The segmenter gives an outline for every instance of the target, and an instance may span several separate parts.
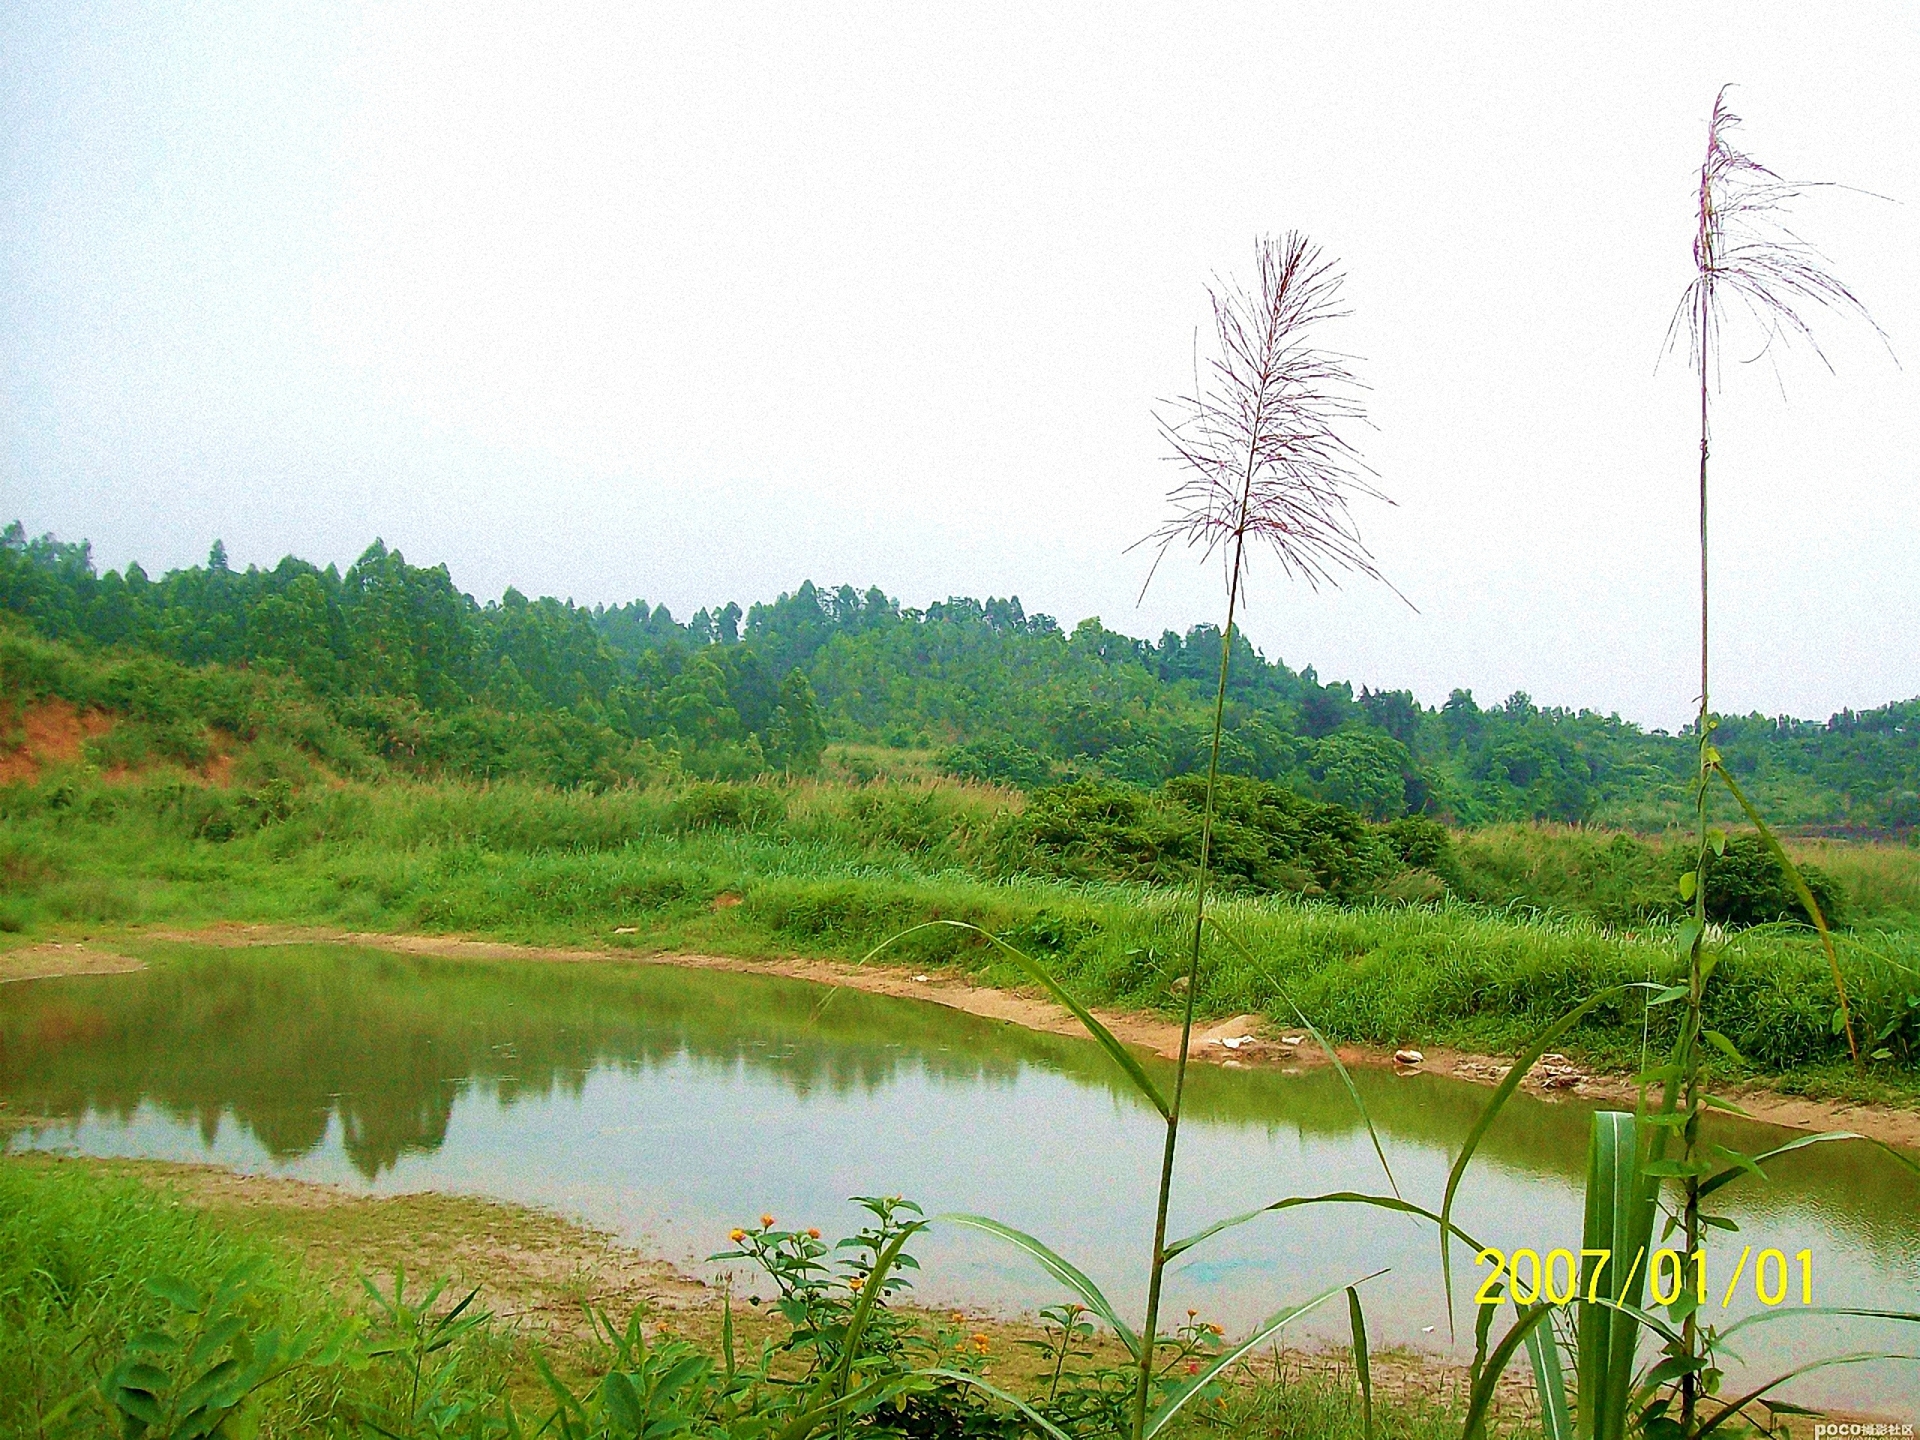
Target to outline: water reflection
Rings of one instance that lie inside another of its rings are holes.
[[[13,984],[0,991],[0,1094],[13,1115],[42,1117],[12,1144],[221,1162],[388,1191],[435,1187],[547,1204],[696,1262],[732,1222],[766,1208],[828,1226],[850,1219],[845,1196],[896,1190],[944,1207],[987,1211],[1058,1242],[1119,1295],[1134,1294],[1158,1153],[1153,1118],[1091,1045],[921,1004],[767,978],[665,967],[445,961],[323,946],[234,952],[176,946],[140,975]],[[1382,1176],[1345,1093],[1329,1074],[1201,1068],[1192,1079],[1175,1224],[1185,1228],[1287,1194],[1382,1187]],[[1368,1288],[1384,1337],[1442,1346],[1446,1322],[1430,1234],[1412,1222],[1349,1211],[1309,1211],[1257,1223],[1193,1254],[1174,1278],[1177,1299],[1234,1324],[1386,1264],[1393,1271]],[[1821,1303],[1913,1307],[1920,1288],[1912,1180],[1867,1146],[1831,1145],[1781,1163],[1772,1184],[1743,1188],[1731,1207],[1746,1240],[1816,1252]],[[1495,1245],[1577,1245],[1587,1123],[1582,1105],[1520,1100],[1491,1135],[1463,1196],[1462,1224]],[[1359,1076],[1405,1193],[1431,1202],[1487,1091],[1436,1077]],[[953,1235],[935,1235],[925,1252],[929,1296],[1030,1306],[1058,1298],[1017,1260]],[[1914,1376],[1883,1371],[1826,1380],[1802,1393],[1836,1398],[1911,1389]],[[1761,1149],[1778,1133],[1738,1124],[1728,1141]],[[1861,1325],[1843,1339],[1864,1349],[1898,1338]],[[1469,1256],[1461,1259],[1463,1314],[1475,1282]]]

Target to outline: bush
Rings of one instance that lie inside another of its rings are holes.
[[[1710,859],[1706,887],[1709,917],[1734,928],[1781,922],[1810,923],[1801,900],[1780,864],[1758,836],[1742,834],[1729,837],[1724,853]],[[1844,923],[1845,893],[1833,878],[1814,865],[1802,864],[1798,868],[1829,926]]]
[[[1017,742],[1003,739],[983,739],[954,747],[944,752],[936,761],[939,769],[958,778],[988,783],[1005,784],[1032,791],[1047,785],[1054,780],[1054,764],[1047,756]]]
[[[1003,870],[1176,885],[1190,882],[1199,851],[1206,784],[1204,776],[1184,775],[1169,781],[1157,792],[1087,780],[1035,793],[1023,814],[1008,822],[1002,848]],[[1406,866],[1382,832],[1347,807],[1306,799],[1275,783],[1223,774],[1216,781],[1216,814],[1211,847],[1211,868],[1224,888],[1356,900],[1371,897]]]
[[[703,830],[758,830],[785,817],[785,800],[779,791],[769,786],[731,784],[722,781],[690,784],[668,807],[667,828],[676,833]]]

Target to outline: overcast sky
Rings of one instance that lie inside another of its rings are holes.
[[[1365,451],[1397,505],[1361,508],[1364,535],[1417,614],[1376,586],[1319,594],[1258,574],[1247,630],[1269,656],[1438,703],[1454,685],[1675,725],[1692,700],[1694,403],[1684,355],[1656,367],[1673,304],[1689,276],[1693,180],[1716,87],[1734,80],[1748,148],[1784,175],[1849,182],[1893,198],[1822,192],[1797,217],[1888,332],[1903,368],[1859,326],[1829,329],[1835,377],[1806,356],[1728,367],[1716,414],[1716,596],[1719,708],[1819,716],[1920,693],[1920,126],[1920,27],[1911,6],[805,6],[24,3],[0,7],[0,517],[92,543],[102,566],[192,564],[220,536],[236,564],[351,560],[377,535],[486,600],[508,585],[592,603],[643,596],[673,609],[768,598],[801,582],[878,584],[906,603],[1016,592],[1030,609],[1150,636],[1218,614],[1217,572],[1172,562],[1136,606],[1148,558],[1124,547],[1158,523],[1172,472],[1151,422],[1155,400],[1185,387],[1210,274],[1246,270],[1256,233],[1301,227],[1343,261],[1354,315],[1335,336],[1373,388]]]

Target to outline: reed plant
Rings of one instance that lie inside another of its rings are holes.
[[[1695,910],[1680,934],[1688,959],[1683,1025],[1670,1060],[1657,1077],[1665,1086],[1659,1118],[1679,1121],[1654,1129],[1647,1174],[1678,1178],[1682,1197],[1679,1217],[1687,1256],[1698,1252],[1712,1217],[1703,1210],[1706,1189],[1723,1163],[1703,1142],[1700,1124],[1709,1105],[1707,1044],[1738,1057],[1730,1039],[1704,1025],[1705,991],[1715,964],[1707,949],[1708,894],[1714,858],[1726,850],[1726,833],[1710,823],[1710,802],[1716,785],[1724,787],[1771,850],[1821,936],[1835,987],[1834,1027],[1843,1033],[1856,1070],[1864,1066],[1845,983],[1821,905],[1753,802],[1725,765],[1712,737],[1718,725],[1710,703],[1709,467],[1711,448],[1711,400],[1722,354],[1724,330],[1738,312],[1758,325],[1766,348],[1798,339],[1824,358],[1812,321],[1819,310],[1853,315],[1878,331],[1859,298],[1827,269],[1822,256],[1787,226],[1788,209],[1807,187],[1784,180],[1738,147],[1734,133],[1740,125],[1724,86],[1715,98],[1698,184],[1693,278],[1676,311],[1675,324],[1686,327],[1698,393],[1699,689],[1697,718],[1698,770],[1695,782],[1696,864],[1678,885]],[[1677,1434],[1688,1440],[1699,1431],[1700,1401],[1712,1386],[1714,1338],[1690,1309],[1665,1347],[1678,1374]],[[1675,1129],[1681,1150],[1677,1161],[1665,1159]]]
[[[1128,1432],[1136,1440],[1157,1435],[1228,1366],[1238,1362],[1289,1320],[1345,1290],[1349,1297],[1359,1362],[1364,1370],[1364,1324],[1356,1287],[1339,1285],[1271,1317],[1182,1383],[1167,1382],[1160,1321],[1166,1267],[1184,1249],[1222,1228],[1216,1225],[1187,1240],[1169,1240],[1168,1222],[1194,1025],[1210,926],[1209,902],[1226,701],[1234,641],[1252,555],[1263,548],[1276,558],[1283,574],[1316,587],[1351,573],[1381,579],[1352,519],[1351,502],[1360,497],[1382,498],[1351,436],[1365,418],[1360,386],[1343,356],[1322,344],[1324,329],[1345,315],[1342,273],[1315,243],[1297,231],[1257,241],[1253,282],[1216,281],[1210,290],[1214,346],[1205,371],[1196,370],[1192,389],[1157,418],[1182,477],[1170,494],[1172,515],[1144,543],[1158,543],[1154,569],[1175,545],[1222,565],[1225,601],[1197,855],[1184,931],[1184,972],[1173,983],[1180,996],[1180,1039],[1170,1084],[1165,1090],[1047,966],[1004,938],[962,921],[931,922],[978,932],[1077,1017],[1162,1118],[1163,1140],[1142,1327],[1137,1334],[1081,1270],[1036,1239],[979,1215],[947,1217],[993,1234],[1023,1250],[1070,1288],[1121,1339],[1134,1360],[1133,1394]]]
[[[1693,278],[1676,312],[1672,333],[1686,334],[1698,392],[1699,693],[1697,698],[1694,863],[1677,884],[1691,912],[1676,934],[1686,973],[1675,985],[1642,984],[1647,1012],[1670,1004],[1680,1013],[1677,1032],[1664,1063],[1643,1068],[1641,1103],[1635,1114],[1602,1111],[1592,1121],[1582,1273],[1569,1301],[1519,1295],[1517,1275],[1505,1293],[1517,1312],[1513,1325],[1488,1353],[1491,1309],[1483,1306],[1478,1329],[1484,1361],[1465,1424],[1467,1440],[1480,1433],[1497,1374],[1523,1345],[1529,1352],[1548,1440],[1609,1440],[1638,1434],[1650,1440],[1697,1440],[1740,1422],[1797,1374],[1879,1358],[1920,1359],[1879,1354],[1814,1356],[1734,1397],[1722,1394],[1725,1363],[1740,1330],[1781,1319],[1845,1313],[1920,1324],[1920,1314],[1805,1305],[1759,1313],[1723,1327],[1707,1323],[1706,1234],[1738,1228],[1709,1209],[1711,1197],[1730,1184],[1767,1174],[1764,1167],[1810,1145],[1861,1138],[1841,1131],[1807,1135],[1760,1155],[1742,1153],[1711,1141],[1702,1128],[1709,1110],[1740,1111],[1733,1102],[1709,1093],[1717,1055],[1744,1064],[1734,1041],[1708,1023],[1709,986],[1722,957],[1709,929],[1709,890],[1729,837],[1711,819],[1712,798],[1723,786],[1783,871],[1817,932],[1833,986],[1832,1031],[1844,1035],[1856,1071],[1863,1064],[1844,978],[1826,917],[1808,881],[1724,762],[1713,738],[1718,723],[1710,704],[1709,477],[1711,406],[1727,324],[1741,316],[1759,325],[1763,354],[1777,343],[1804,341],[1824,360],[1811,320],[1815,311],[1848,313],[1873,324],[1858,298],[1826,269],[1821,256],[1786,225],[1787,210],[1808,187],[1787,182],[1736,147],[1738,123],[1724,87],[1715,98],[1698,185]],[[1456,1160],[1441,1213],[1446,1216],[1476,1145],[1541,1047],[1533,1045],[1516,1064]],[[1569,1380],[1552,1323],[1564,1308],[1574,1311],[1576,1364]],[[1675,1282],[1655,1308],[1645,1305],[1647,1284],[1664,1260]],[[1611,995],[1603,991],[1572,1011],[1541,1038],[1549,1041]],[[1660,1242],[1680,1236],[1680,1249],[1655,1249],[1654,1228],[1665,1208]],[[1642,1354],[1642,1331],[1659,1342],[1651,1357]],[[1890,1150],[1892,1159],[1920,1174],[1920,1166]],[[1442,1225],[1443,1274],[1450,1232]]]
[[[1174,513],[1156,533],[1161,557],[1177,543],[1223,565],[1226,599],[1195,877],[1178,1057],[1168,1102],[1134,1417],[1136,1439],[1145,1435],[1154,1343],[1168,1251],[1166,1225],[1175,1168],[1179,1124],[1206,938],[1209,875],[1227,691],[1235,628],[1252,549],[1267,548],[1288,577],[1316,586],[1351,572],[1381,579],[1351,517],[1350,500],[1357,495],[1380,499],[1350,434],[1365,419],[1358,383],[1342,356],[1324,347],[1320,336],[1328,324],[1347,315],[1341,295],[1344,277],[1321,250],[1298,231],[1258,242],[1255,285],[1215,284],[1211,306],[1217,348],[1204,378],[1161,419],[1161,430],[1185,476],[1170,496]]]

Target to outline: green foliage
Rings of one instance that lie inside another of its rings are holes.
[[[133,1336],[119,1361],[99,1383],[98,1393],[127,1440],[202,1440],[209,1436],[251,1433],[259,1426],[262,1390],[305,1364],[333,1364],[348,1333],[336,1324],[325,1340],[312,1333],[285,1334],[262,1323],[272,1304],[255,1293],[264,1261],[241,1262],[206,1290],[169,1273],[149,1278],[146,1288],[168,1304],[171,1313],[157,1326]]]
[[[941,770],[958,778],[988,783],[1005,784],[1028,790],[1044,788],[1055,779],[1056,765],[1045,755],[1013,740],[986,738],[949,748],[938,758]]]
[[[658,1335],[640,1310],[621,1323],[595,1310],[587,1346],[550,1356],[505,1332],[466,1296],[450,1299],[444,1281],[418,1288],[399,1272],[388,1285],[364,1282],[359,1315],[348,1313],[323,1285],[158,1190],[87,1167],[0,1159],[0,1430],[25,1437],[367,1435],[409,1440],[500,1440],[541,1433],[576,1440],[769,1440],[835,1433],[879,1440],[1007,1440],[1043,1432],[1084,1440],[1114,1434],[1131,1396],[1126,1373],[1101,1360],[1080,1306],[1043,1311],[1031,1378],[1009,1394],[988,1378],[988,1340],[901,1309],[919,1208],[897,1197],[866,1197],[869,1225],[838,1243],[764,1222],[739,1232],[731,1253],[761,1274],[784,1321],[755,1354],[740,1353],[730,1307],[714,1350]],[[1203,1387],[1200,1424],[1274,1435],[1347,1435],[1344,1425],[1308,1431],[1304,1416],[1345,1416],[1341,1392],[1310,1377],[1238,1377]],[[1172,1397],[1224,1351],[1219,1327],[1193,1317],[1163,1347],[1160,1390]],[[1388,1405],[1381,1434],[1429,1437],[1448,1407]]]
[[[62,1166],[0,1160],[0,1432],[30,1436],[107,1434],[177,1436],[235,1433],[265,1415],[286,1431],[323,1427],[340,1403],[339,1387],[311,1372],[337,1360],[346,1328],[331,1306],[260,1245],[231,1238],[155,1191],[133,1183],[110,1181]]]
[[[325,1289],[252,1242],[235,1241],[204,1217],[139,1184],[39,1162],[0,1161],[0,1424],[9,1435],[191,1440],[270,1434],[364,1434],[399,1440],[501,1440],[531,1432],[584,1440],[664,1440],[671,1436],[803,1440],[822,1433],[1005,1440],[1022,1432],[973,1385],[963,1340],[890,1308],[914,1262],[903,1246],[922,1227],[916,1206],[897,1198],[863,1200],[875,1222],[830,1249],[814,1232],[771,1238],[763,1225],[749,1253],[782,1288],[789,1333],[753,1365],[738,1362],[729,1317],[719,1357],[679,1341],[648,1342],[640,1312],[621,1327],[597,1312],[585,1386],[568,1384],[538,1349],[530,1358],[553,1407],[521,1426],[510,1392],[524,1389],[525,1347],[505,1344],[473,1293],[447,1304],[444,1280],[410,1293],[403,1270],[387,1289],[364,1280],[365,1314],[346,1315]],[[802,1358],[800,1375],[773,1366],[776,1353]],[[818,1258],[839,1254],[830,1274]],[[562,1363],[577,1375],[579,1356]]]
[[[955,785],[696,784],[567,793],[533,785],[396,782],[219,792],[159,776],[133,785],[51,774],[35,786],[0,787],[0,923],[29,932],[64,923],[182,924],[228,919],[377,931],[426,929],[552,943],[606,943],[617,928],[634,928],[633,944],[749,954],[804,953],[856,959],[896,932],[932,919],[961,919],[1001,935],[1049,964],[1090,1002],[1169,1007],[1183,932],[1170,888],[1114,881],[1068,833],[1063,856],[1008,874],[1009,833],[1038,835],[1003,793]],[[1450,853],[1481,903],[1398,891],[1435,871],[1400,867],[1377,893],[1344,904],[1240,886],[1226,912],[1266,972],[1227,955],[1209,963],[1196,999],[1206,1015],[1265,1012],[1290,1029],[1300,1025],[1275,983],[1334,1040],[1391,1045],[1414,1040],[1500,1050],[1595,989],[1673,973],[1679,854],[1648,841],[1575,830],[1440,833],[1408,823],[1367,830],[1399,867],[1414,858],[1442,867]],[[1726,934],[1709,1003],[1710,1025],[1733,1039],[1749,1069],[1828,1087],[1845,1042],[1832,1031],[1833,983],[1812,931],[1785,924]],[[1839,950],[1864,1049],[1887,1052],[1869,1068],[1901,1085],[1920,1054],[1920,957],[1909,912],[1848,901],[1856,930]],[[890,959],[916,965],[959,964],[1021,985],[1030,981],[962,932],[916,931]],[[1567,1042],[1572,1049],[1626,1067],[1639,1062],[1640,1012],[1629,1004],[1592,1015]],[[1121,813],[1113,846],[1191,823],[1163,794],[1095,786]],[[1872,853],[1878,906],[1914,888],[1891,880],[1897,864],[1920,873],[1920,853],[1886,846]],[[1643,875],[1650,905],[1608,922],[1633,877]],[[1847,855],[1827,846],[1822,867],[1839,872]],[[1655,1042],[1666,1043],[1666,1012],[1653,1012]]]
[[[1011,599],[957,600],[906,610],[878,592],[803,586],[769,604],[701,611],[684,624],[645,602],[594,610],[512,591],[486,606],[456,591],[444,567],[418,568],[377,542],[343,574],[289,557],[269,571],[209,563],[150,580],[138,566],[97,575],[87,546],[29,537],[16,521],[0,543],[0,673],[9,697],[59,696],[127,719],[95,745],[95,764],[203,763],[212,731],[281,745],[337,773],[368,775],[381,770],[604,787],[679,771],[714,780],[813,772],[828,739],[940,747],[941,766],[958,777],[1038,789],[1072,777],[1150,787],[1205,769],[1220,632],[1208,624],[1149,643],[1086,621],[1069,632]],[[1523,693],[1485,709],[1464,689],[1433,709],[1403,691],[1360,691],[1261,656],[1236,633],[1221,746],[1221,768],[1382,820],[1422,813],[1465,825],[1527,819],[1663,828],[1687,799],[1692,737],[1649,732],[1610,716],[1537,706]],[[1816,723],[1756,716],[1723,720],[1717,737],[1731,771],[1784,824],[1891,830],[1920,823],[1920,699]]]
[[[1804,925],[1809,923],[1802,903],[1780,864],[1757,835],[1743,834],[1728,837],[1723,846],[1708,860],[1705,904],[1709,918],[1727,925],[1743,927],[1782,922]],[[1845,924],[1846,903],[1840,887],[1829,875],[1814,865],[1802,863],[1797,868],[1829,924]]]
[[[1036,792],[1006,830],[1002,866],[1030,873],[1177,885],[1190,875],[1198,857],[1206,787],[1203,775],[1176,777],[1155,794],[1125,786],[1086,781]],[[1374,894],[1403,867],[1389,842],[1358,814],[1342,806],[1308,800],[1277,784],[1225,775],[1219,778],[1210,864],[1223,885],[1261,891],[1353,900]]]
[[[542,1361],[542,1375],[558,1403],[544,1429],[563,1440],[639,1440],[643,1437],[757,1435],[767,1431],[768,1419],[755,1413],[754,1375],[737,1372],[728,1356],[725,1368],[683,1340],[647,1341],[643,1313],[635,1310],[624,1328],[615,1326],[603,1312],[591,1312],[601,1350],[599,1379],[580,1394]]]
[[[1431,850],[1455,894],[1491,906],[1522,905],[1569,915],[1580,915],[1623,928],[1677,921],[1692,908],[1679,890],[1683,877],[1691,873],[1697,858],[1691,843],[1676,836],[1657,839],[1576,828],[1505,826],[1453,835],[1450,850]],[[1780,864],[1756,833],[1734,833],[1710,861],[1706,889],[1708,919],[1733,928],[1782,923],[1806,925],[1806,913]],[[1798,867],[1831,923],[1849,923],[1858,908],[1839,881],[1823,867],[1803,862]],[[1904,912],[1875,904],[1872,913],[1891,918]]]

